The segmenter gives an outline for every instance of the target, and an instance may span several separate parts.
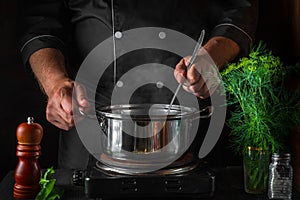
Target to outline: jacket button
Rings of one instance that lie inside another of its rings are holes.
[[[166,33],[162,31],[161,32],[160,31],[158,35],[160,39],[165,39],[166,37]]]
[[[116,31],[114,35],[115,35],[116,38],[120,39],[122,36],[122,32],[118,31]]]
[[[162,88],[164,85],[164,83],[160,81],[159,80],[156,84],[157,89],[158,88]]]
[[[123,81],[117,81],[116,86],[117,84],[117,87],[121,88],[121,87],[125,86],[124,85]]]

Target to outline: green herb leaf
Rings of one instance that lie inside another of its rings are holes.
[[[40,180],[41,189],[39,193],[37,195],[35,199],[36,200],[50,200],[61,199],[62,193],[63,195],[63,190],[60,190],[55,187],[56,179],[52,178],[52,177],[55,172],[53,168],[53,167],[47,169],[43,176]]]
[[[288,67],[284,66],[281,60],[270,51],[266,49],[266,44],[261,41],[257,46],[252,47],[249,56],[242,58],[237,63],[231,63],[221,72],[223,83],[227,93],[227,104],[232,110],[231,115],[227,123],[231,129],[231,134],[236,152],[245,153],[247,146],[258,147],[268,149],[272,152],[279,151],[284,148],[284,139],[291,131],[296,124],[300,124],[300,99],[298,95],[283,86],[291,69],[300,71],[300,67]]]
[[[42,188],[36,197],[36,199],[34,200],[46,200],[49,195],[52,191],[54,187],[56,180],[54,179],[50,179],[52,180],[43,181],[44,182],[42,186]]]
[[[61,199],[62,196],[64,191],[62,189],[54,188],[50,194],[48,195],[47,200],[52,200]]]

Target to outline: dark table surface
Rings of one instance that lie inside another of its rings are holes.
[[[245,193],[243,187],[243,175],[242,168],[238,166],[228,167],[214,170],[216,174],[216,189],[214,194],[211,200],[267,200],[266,195],[254,195]],[[84,194],[84,188],[79,186],[73,186],[71,182],[72,170],[61,170],[57,169],[54,178],[58,179],[57,180],[56,185],[64,190],[63,200],[87,200]],[[13,200],[14,171],[10,171],[6,176],[0,183],[0,200]],[[300,193],[294,190],[293,195],[293,200],[300,200]],[[125,199],[120,197],[119,199]]]

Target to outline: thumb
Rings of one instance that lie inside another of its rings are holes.
[[[191,57],[192,56],[186,56],[188,57],[183,58],[184,64],[186,68],[190,63]]]

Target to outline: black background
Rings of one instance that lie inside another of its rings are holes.
[[[44,136],[42,142],[42,155],[39,160],[42,168],[53,166],[55,167],[56,162],[58,131],[55,127],[46,121],[45,114],[46,99],[30,76],[25,72],[21,62],[19,52],[16,41],[17,28],[16,26],[17,10],[23,8],[18,8],[17,0],[1,0],[0,5],[0,95],[0,181],[9,170],[13,170],[17,163],[17,158],[15,155],[15,151],[17,143],[15,135],[16,128],[20,123],[25,122],[28,116],[33,116],[36,122],[40,123],[44,129]],[[260,15],[256,37],[256,41],[260,40],[264,40],[272,51],[277,55],[281,57],[286,64],[294,64],[300,61],[300,53],[299,38],[296,42],[296,34],[294,30],[296,22],[293,21],[294,12],[296,4],[298,4],[298,17],[300,10],[300,4],[295,2],[299,0],[262,0],[260,3]],[[228,147],[227,136],[225,133],[211,155],[214,160],[220,159],[220,163],[227,165],[240,163],[240,159],[232,155],[233,154]],[[222,151],[225,148],[225,158],[220,156],[218,152]],[[300,22],[299,18],[298,27]],[[226,163],[221,162],[226,161]]]

